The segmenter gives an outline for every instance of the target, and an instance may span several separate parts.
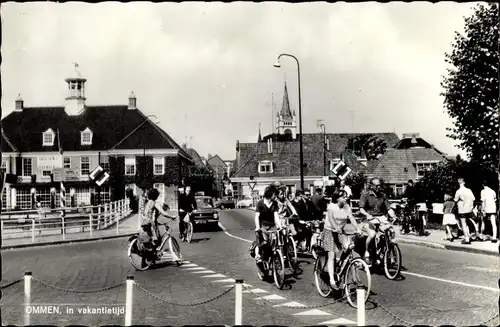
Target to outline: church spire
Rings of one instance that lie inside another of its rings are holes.
[[[282,107],[280,114],[285,119],[290,119],[293,117],[292,113],[290,109],[289,99],[288,95],[286,82],[285,81],[284,87],[284,91]]]
[[[259,122],[259,131],[258,138],[258,142],[262,142],[261,129],[261,125]]]

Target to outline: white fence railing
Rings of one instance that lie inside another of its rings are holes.
[[[23,238],[31,237],[33,244],[36,237],[52,235],[62,235],[63,241],[67,234],[88,232],[91,238],[94,231],[115,227],[117,235],[119,234],[119,221],[129,216],[131,213],[129,206],[129,199],[123,199],[117,201],[97,206],[80,207],[74,208],[69,207],[65,208],[20,211],[2,212],[0,220],[2,235],[2,239]]]

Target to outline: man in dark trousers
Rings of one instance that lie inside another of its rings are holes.
[[[185,190],[183,187],[179,187],[179,203],[178,207],[179,215],[179,230],[181,242],[186,240],[185,229],[186,226],[184,220],[184,219],[188,213],[190,216],[190,220],[192,219],[191,216],[192,212],[197,209],[196,202],[193,195],[191,193],[191,187],[186,185]]]
[[[324,213],[326,210],[327,204],[326,206],[326,201],[322,193],[323,193],[322,189],[318,187],[317,189],[316,187],[316,193],[312,196],[311,200],[312,204],[312,212],[315,220],[322,220],[324,217]]]

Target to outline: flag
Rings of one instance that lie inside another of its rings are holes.
[[[63,150],[61,146],[60,139],[59,129],[57,127],[57,132],[58,144],[59,152],[62,156],[63,154]]]
[[[66,205],[66,190],[63,183],[61,181],[60,186],[61,186],[60,197],[60,207],[65,207]]]

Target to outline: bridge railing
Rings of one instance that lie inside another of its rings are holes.
[[[116,233],[119,234],[119,221],[127,217],[131,214],[131,210],[129,206],[129,199],[124,199],[97,206],[89,206],[74,208],[61,208],[19,211],[3,212],[0,219],[2,234],[2,239],[23,238],[31,237],[34,244],[36,237],[52,235],[62,235],[62,240],[66,239],[67,234],[88,232],[91,236],[94,231],[116,227]]]

